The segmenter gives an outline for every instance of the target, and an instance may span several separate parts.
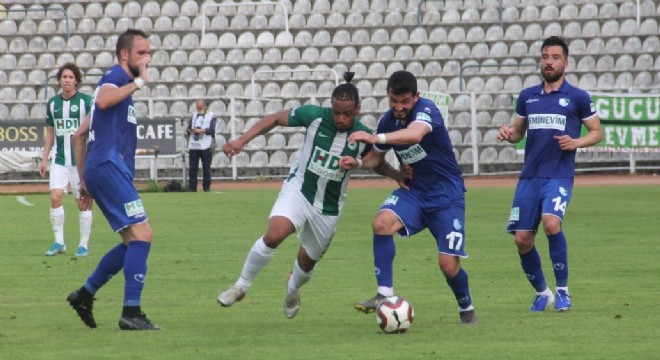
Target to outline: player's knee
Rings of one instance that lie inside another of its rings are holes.
[[[444,276],[448,279],[453,278],[459,272],[460,268],[460,262],[457,256],[451,256],[447,255],[447,256],[440,255],[438,260],[440,268]]]
[[[517,233],[514,239],[519,252],[522,254],[526,253],[531,250],[534,246],[534,238],[533,233],[531,234],[526,234],[526,236],[522,236],[518,234]]]
[[[382,212],[381,214],[377,215],[372,222],[372,227],[374,234],[383,235],[390,235],[396,233],[395,224],[390,218],[386,216],[382,216]]]
[[[558,218],[554,217],[550,217],[548,218],[543,220],[543,225],[545,234],[547,235],[551,235],[559,233],[561,230],[561,222]]]

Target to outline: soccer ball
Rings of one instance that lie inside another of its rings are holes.
[[[387,333],[403,333],[408,330],[412,323],[414,318],[414,310],[409,302],[401,296],[390,296],[379,302],[376,311],[377,322],[381,330]]]

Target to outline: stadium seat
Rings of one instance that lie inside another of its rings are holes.
[[[313,42],[313,38],[310,32],[305,30],[300,30],[296,35],[294,39],[294,42],[295,46],[304,47],[310,46]]]
[[[391,61],[395,59],[395,51],[393,47],[388,45],[386,45],[379,47],[377,53],[377,57],[380,61],[384,61],[386,62]]]
[[[601,31],[601,35],[606,37],[613,36],[618,36],[620,32],[619,22],[616,20],[607,20],[602,26]]]
[[[396,49],[395,56],[394,58],[398,60],[399,61],[408,61],[413,59],[414,57],[414,52],[411,46],[407,45],[401,45]],[[458,48],[458,45],[465,45],[467,48],[468,54],[469,56],[469,46],[468,46],[464,44],[458,44],[457,46]]]
[[[620,89],[626,89],[626,90],[632,87],[633,86],[634,78],[631,72],[627,71],[625,71],[620,73],[616,76],[616,80],[615,82],[616,86]]]
[[[344,26],[345,22],[344,16],[341,13],[337,12],[332,12],[326,16],[326,20],[325,21],[326,27],[333,28],[339,28]]]
[[[517,24],[512,24],[507,27],[504,35],[504,39],[512,41],[519,40],[523,38],[524,31],[521,25]]]
[[[490,54],[491,57],[500,58],[498,57],[503,57],[508,55],[508,47],[506,43],[502,41],[498,41],[491,45]]]
[[[635,61],[635,64],[634,69],[637,70],[650,70],[653,68],[654,64],[654,60],[652,55],[647,53],[643,53],[645,54],[640,54]]]
[[[512,122],[512,118],[515,114],[514,111],[513,106],[511,106],[511,110],[500,110],[495,112],[492,118],[491,124],[494,126],[510,125]]]
[[[114,55],[107,51],[103,51],[96,54],[95,65],[96,67],[103,68],[108,68],[113,65],[114,61]]]
[[[637,89],[642,89],[650,87],[654,86],[653,85],[653,75],[648,71],[639,71],[634,77],[633,83],[633,87]]]
[[[589,53],[597,54],[601,54],[603,53],[605,48],[605,44],[602,38],[592,38],[587,45],[587,49],[589,49]]]
[[[250,48],[252,49],[248,49],[245,53],[245,61],[248,63],[257,64],[262,62],[262,53],[260,49],[256,48]]]
[[[625,42],[623,46],[623,47],[627,52],[632,53],[638,53],[644,51],[642,45],[642,43],[639,37],[635,36],[630,36],[625,39]]]
[[[323,59],[323,61],[325,61],[332,62],[337,60],[338,59],[338,55],[337,48],[331,47],[326,47],[324,48],[323,48],[321,53],[319,59]]]
[[[367,77],[373,79],[383,78],[386,74],[385,73],[385,65],[381,62],[374,62],[369,65],[367,72]]]
[[[25,119],[29,118],[29,111],[28,106],[22,103],[16,103],[11,107],[10,111],[9,118],[14,119]]]
[[[558,36],[562,34],[562,27],[560,23],[556,22],[550,22],[545,26],[544,31],[544,38],[546,38],[552,36]]]
[[[287,148],[290,149],[296,149],[300,148],[304,140],[305,136],[303,133],[297,132],[293,132],[289,137],[287,144]]]
[[[623,42],[621,38],[617,37],[613,37],[608,39],[605,45],[605,52],[611,54],[618,54],[622,52],[623,48]]]
[[[486,32],[485,40],[490,41],[499,41],[503,39],[504,37],[504,30],[498,25],[493,25],[488,28]]]
[[[327,30],[319,30],[314,33],[313,39],[312,43],[316,46],[327,46],[331,44],[332,38],[330,34]]]
[[[348,30],[342,29],[336,31],[332,39],[332,45],[336,46],[340,46],[349,45],[351,42],[351,35]]]
[[[0,95],[4,101],[11,102],[15,101],[17,98],[17,94],[15,88],[11,87],[3,87],[0,91]],[[55,93],[49,93],[52,95]]]
[[[524,22],[534,21],[538,20],[538,15],[532,19],[522,18],[519,11],[516,7],[512,6],[508,6],[503,8],[502,15],[502,20],[506,23],[516,23],[519,21],[526,21]],[[528,13],[526,16],[530,16]]]
[[[596,76],[592,73],[585,73],[580,77],[578,85],[581,88],[587,90],[596,90],[597,80]]]
[[[516,150],[515,147],[511,146],[512,147],[506,147],[501,149],[498,155],[498,159],[497,160],[498,162],[507,163],[520,160]]]
[[[595,3],[588,2],[581,4],[579,11],[579,16],[574,18],[587,19],[595,19],[598,15],[598,5]]]
[[[448,42],[461,43],[465,41],[466,37],[466,33],[464,28],[460,27],[452,27],[447,36],[447,40]]]
[[[647,18],[642,21],[639,27],[638,34],[641,35],[657,35],[659,31],[658,21],[656,19],[652,18]]]
[[[171,89],[170,92],[170,96],[174,98],[181,97],[188,97],[188,88],[186,85],[180,84],[174,84]]]
[[[389,41],[389,34],[386,29],[380,28],[376,28],[373,32],[371,36],[371,43],[375,45],[383,45],[388,43]]]
[[[578,38],[571,41],[570,40],[569,47],[569,53],[575,55],[579,55],[583,54],[587,51],[586,46],[586,44],[584,40],[580,38]]]
[[[381,13],[379,12],[370,12],[365,16],[364,26],[371,27],[383,26],[384,20]]]
[[[30,113],[30,118],[37,119],[42,119],[46,117],[46,108],[45,104],[41,103],[37,103],[39,104],[34,104],[31,106]]]
[[[397,44],[407,44],[409,39],[409,35],[407,30],[403,28],[397,28],[392,31],[390,38],[390,43]]]

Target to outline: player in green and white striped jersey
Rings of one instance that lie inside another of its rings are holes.
[[[50,219],[55,238],[55,242],[45,255],[52,256],[66,251],[64,239],[64,226],[65,216],[62,204],[63,196],[69,184],[77,200],[79,196],[79,185],[80,181],[75,162],[72,140],[73,135],[90,111],[93,100],[92,96],[76,91],[82,79],[81,70],[74,63],[66,63],[59,68],[56,76],[62,92],[48,100],[47,107],[47,129],[43,154],[39,167],[40,176],[45,177],[48,159],[52,148],[54,152],[50,169],[49,184],[51,199]],[[76,256],[88,256],[88,244],[92,221],[92,212],[88,210],[79,212],[80,242],[76,252]]]
[[[298,162],[292,166],[291,170],[270,213],[269,225],[265,234],[254,243],[245,261],[241,275],[235,284],[219,295],[218,302],[223,306],[227,307],[242,299],[258,274],[267,264],[277,247],[290,235],[297,231],[300,242],[298,255],[287,283],[287,293],[284,305],[285,316],[290,319],[297,315],[300,305],[300,288],[310,280],[316,263],[321,259],[331,242],[345,201],[348,180],[351,173],[340,168],[339,161],[342,156],[351,156],[359,159],[369,148],[363,143],[348,144],[348,136],[357,131],[372,131],[357,120],[360,105],[358,89],[351,82],[354,73],[347,73],[344,77],[347,82],[335,88],[331,100],[332,108],[306,105],[268,115],[262,119],[240,137],[226,143],[223,147],[225,154],[230,157],[239,153],[248,142],[260,134],[265,134],[276,126],[302,126],[306,128],[305,140],[298,152]],[[386,161],[376,172],[402,182],[403,174],[391,167]]]

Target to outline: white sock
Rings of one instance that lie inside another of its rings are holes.
[[[568,294],[570,294],[568,290],[568,287],[556,287],[556,291],[559,292],[557,291],[562,290],[564,291]]]
[[[236,283],[236,285],[246,291],[251,287],[253,281],[259,273],[267,264],[273,256],[275,250],[268,247],[264,242],[261,236],[254,244],[249,253],[245,261],[240,277]]]
[[[91,231],[92,221],[92,211],[80,211],[79,214],[80,236],[80,241],[79,246],[84,246],[82,247],[88,248],[88,244]]]
[[[54,231],[55,241],[59,244],[64,245],[64,227],[65,217],[64,208],[61,206],[57,208],[50,208],[50,217],[53,233]]]
[[[541,292],[537,292],[537,295],[545,296],[549,296],[552,295],[552,291],[548,288],[547,289],[547,286],[545,290]]]
[[[301,269],[297,260],[296,260],[294,264],[292,275],[288,282],[287,291],[289,294],[293,294],[299,292],[302,286],[310,280],[313,274],[314,270],[307,272]]]
[[[387,297],[393,296],[394,294],[393,287],[385,287],[379,286],[377,290],[378,293]]]

